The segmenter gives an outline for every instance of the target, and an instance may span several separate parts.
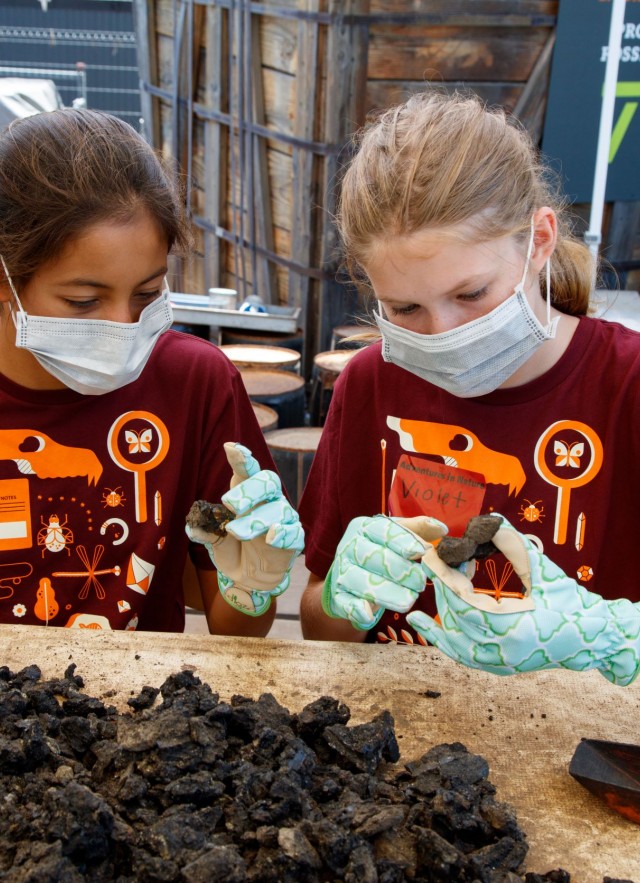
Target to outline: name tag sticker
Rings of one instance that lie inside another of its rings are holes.
[[[25,479],[8,479],[0,481],[0,550],[9,550],[27,548],[32,546],[29,488],[29,481]]]
[[[486,487],[484,475],[403,453],[395,471],[388,500],[390,515],[406,517],[425,515],[437,518],[448,526],[450,534],[456,536],[462,535],[470,518],[480,514]]]

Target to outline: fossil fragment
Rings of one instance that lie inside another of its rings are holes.
[[[470,518],[462,537],[444,536],[437,545],[437,552],[440,558],[448,565],[454,567],[472,559],[485,558],[499,551],[491,540],[502,523],[502,518],[489,515],[481,515]]]
[[[187,515],[186,522],[191,537],[196,538],[198,534],[213,534],[223,538],[226,534],[226,525],[235,518],[235,514],[221,503],[210,503],[199,499],[193,503]]]

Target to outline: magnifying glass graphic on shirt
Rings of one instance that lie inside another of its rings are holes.
[[[592,428],[581,422],[570,420],[560,420],[548,427],[538,440],[534,455],[534,461],[536,469],[542,478],[558,490],[554,531],[554,543],[561,545],[566,542],[571,490],[585,485],[596,477],[603,463],[603,447],[600,438]],[[558,436],[559,432],[569,433],[567,442]],[[552,456],[548,457],[548,449],[553,442]],[[576,433],[580,436],[578,440],[574,437]]]
[[[136,522],[141,523],[147,521],[146,473],[160,464],[166,457],[169,447],[169,433],[165,424],[160,418],[146,411],[129,411],[117,418],[110,428],[107,441],[108,450],[114,462],[125,470],[134,473],[135,503]]]

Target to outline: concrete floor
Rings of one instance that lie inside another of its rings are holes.
[[[299,620],[299,604],[309,573],[304,564],[304,559],[302,555],[293,566],[292,584],[287,592],[278,599],[278,613],[268,637],[289,640],[303,640]],[[640,294],[635,291],[620,291],[598,290],[594,299],[596,306],[596,315],[610,321],[619,322],[636,331],[640,331]],[[203,613],[188,609],[185,632],[206,634],[209,630]]]

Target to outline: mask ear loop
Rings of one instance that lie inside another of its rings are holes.
[[[530,224],[531,233],[527,251],[525,264],[521,280],[520,279],[519,287],[524,290],[524,287],[531,257],[533,252],[534,240],[534,219],[532,214]]]
[[[4,270],[5,276],[18,308],[21,313],[26,316],[26,314],[23,308],[5,262],[4,258],[0,253],[0,261]],[[11,303],[9,303],[9,308],[14,325],[17,327],[17,321]]]
[[[548,258],[546,262],[546,296],[547,328],[549,328],[551,324],[551,292],[550,287],[551,275],[550,258]]]
[[[548,258],[545,265],[546,275],[546,306],[547,330],[551,325],[551,301],[550,278],[551,273],[550,262],[550,258]],[[524,270],[520,285],[523,289],[531,257],[533,252],[534,240],[534,217],[532,214],[530,223],[531,231]]]

